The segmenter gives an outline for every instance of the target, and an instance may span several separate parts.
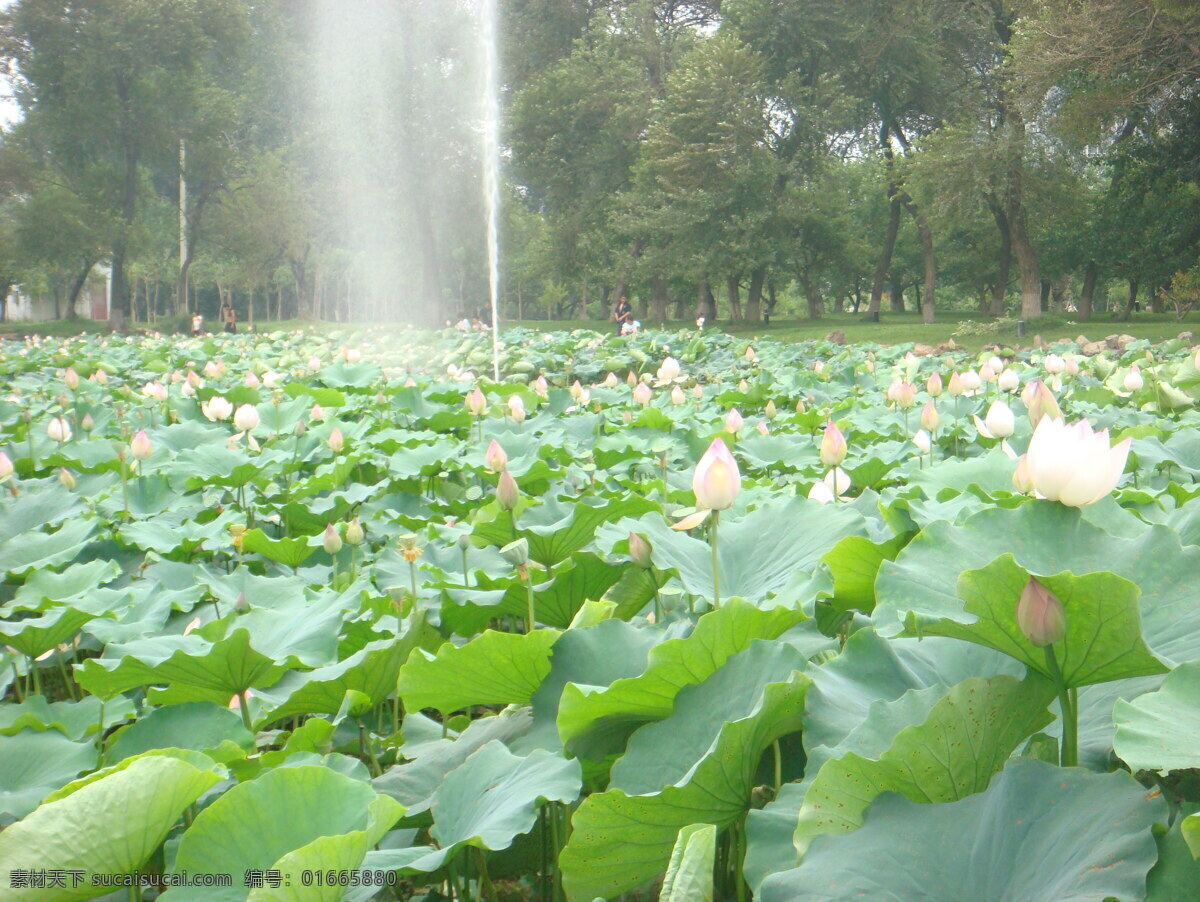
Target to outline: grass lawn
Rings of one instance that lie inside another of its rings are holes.
[[[1081,334],[1094,341],[1115,333],[1123,333],[1157,342],[1176,337],[1181,331],[1200,331],[1200,313],[1191,314],[1181,321],[1172,314],[1138,313],[1128,322],[1115,322],[1111,314],[1097,314],[1089,323],[1058,315],[1050,315],[1028,323],[1026,337],[1019,340],[1011,320],[993,324],[972,314],[955,311],[940,311],[936,323],[926,326],[916,313],[883,313],[879,323],[865,322],[862,317],[844,313],[830,314],[816,321],[801,319],[776,319],[768,326],[761,323],[722,324],[731,333],[756,337],[768,335],[783,341],[799,341],[823,338],[834,330],[842,330],[850,343],[868,342],[887,345],[911,342],[934,345],[952,340],[963,347],[973,351],[991,342],[1031,346],[1037,334],[1048,342],[1074,339]],[[28,334],[65,335],[102,331],[104,324],[85,320],[59,320],[39,323],[0,323],[0,337],[23,337]],[[603,332],[611,331],[611,324],[606,321],[591,320],[546,321],[525,320],[510,324],[545,330],[588,328]],[[311,327],[326,330],[358,328],[357,324],[333,323],[314,323],[302,320],[288,320],[280,322],[259,321],[255,326],[261,331],[285,330]],[[692,327],[692,320],[667,323],[671,327]]]

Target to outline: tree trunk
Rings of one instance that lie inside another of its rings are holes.
[[[740,281],[738,276],[728,276],[726,286],[727,302],[729,310],[729,318],[730,322],[739,322],[743,319],[740,301]]]
[[[824,311],[824,305],[818,288],[807,270],[802,273],[802,283],[807,301],[808,319],[815,320],[821,318]]]
[[[988,205],[992,212],[1000,237],[1000,245],[997,262],[997,275],[992,291],[991,303],[988,312],[993,317],[1001,317],[1004,313],[1004,303],[1008,285],[1012,259],[1012,237],[1007,214],[1001,204],[994,197],[988,197]]]
[[[767,282],[767,295],[766,312],[768,316],[773,315],[778,301],[775,281],[772,279]]]
[[[1090,320],[1093,312],[1094,297],[1098,276],[1098,268],[1094,262],[1089,262],[1085,267],[1083,283],[1078,308],[1078,316],[1080,320],[1085,321]]]
[[[1151,312],[1158,314],[1165,313],[1164,296],[1162,290],[1152,291],[1151,298]]]
[[[893,193],[889,207],[889,216],[884,241],[874,276],[868,310],[868,314],[876,314],[880,311],[883,292],[886,284],[888,272],[890,268],[898,233],[901,215],[901,202]]]
[[[665,324],[667,317],[667,305],[669,300],[667,290],[667,283],[664,276],[660,274],[651,277],[651,298],[650,321],[660,325]]]
[[[1050,281],[1042,278],[1039,283],[1039,308],[1044,313],[1051,309],[1052,291],[1052,285]]]
[[[67,298],[66,311],[67,319],[74,320],[77,318],[76,305],[79,295],[94,265],[94,261],[88,260],[84,264],[79,273],[73,282]]]
[[[917,222],[922,252],[924,282],[921,303],[922,318],[925,324],[931,324],[935,321],[937,270],[932,231],[923,214],[917,214]]]
[[[1128,290],[1126,304],[1123,311],[1118,314],[1115,319],[1120,322],[1127,322],[1129,321],[1137,303],[1139,288],[1139,283],[1137,279],[1128,279]]]
[[[896,285],[894,281],[889,287],[888,293],[890,310],[894,313],[902,313],[906,311],[903,292],[903,288]]]
[[[697,318],[703,317],[711,324],[717,317],[716,302],[708,279],[702,279],[698,284],[698,300],[695,314]]]
[[[111,294],[108,315],[110,331],[123,331],[130,311],[130,291],[125,270],[129,233],[132,228],[136,213],[138,157],[136,146],[132,138],[133,123],[125,123],[123,127],[126,133],[123,150],[125,169],[123,178],[121,219],[112,248],[111,275]],[[121,87],[125,79],[119,79],[118,92],[121,96],[122,107],[128,104],[128,87]]]
[[[747,302],[745,311],[747,320],[753,322],[758,322],[762,320],[761,304],[766,274],[766,268],[761,266],[753,270],[748,291]]]
[[[1042,314],[1042,294],[1036,255],[1026,230],[1024,210],[1019,206],[1011,207],[1008,214],[1013,253],[1017,262],[1021,295],[1021,317],[1026,320],[1039,318]]]

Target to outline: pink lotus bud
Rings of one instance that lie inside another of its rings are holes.
[[[679,385],[675,385],[672,389],[670,397],[672,404],[677,406],[686,403],[686,396]]]
[[[324,530],[322,545],[324,550],[331,555],[335,555],[340,551],[343,546],[343,541],[337,529],[333,523],[329,523]]]
[[[1068,376],[1077,376],[1080,368],[1078,359],[1073,356],[1065,358],[1065,371]]]
[[[1044,418],[1061,419],[1062,412],[1053,395],[1043,382],[1037,381],[1033,385],[1031,392],[1032,398],[1027,403],[1027,412],[1032,425],[1037,427]]]
[[[748,384],[745,379],[741,379],[738,384],[738,390],[743,393],[747,392],[749,388]]]
[[[613,372],[609,372],[604,381],[604,385],[608,388],[612,389],[617,387],[619,381]]]
[[[89,433],[95,428],[95,423],[91,413],[86,413],[80,423],[80,427],[84,432]]]
[[[630,425],[633,420],[631,411],[625,409],[622,413],[622,421],[624,425]]]
[[[900,383],[896,391],[895,402],[899,408],[906,410],[911,408],[915,404],[916,386],[906,380]]]
[[[745,358],[748,362],[755,363],[757,359],[757,356],[752,346],[747,346],[745,354]]]
[[[351,364],[356,364],[362,361],[362,352],[356,348],[346,348],[344,351],[344,356],[346,361]]]
[[[632,388],[637,384],[638,380],[634,373],[631,371],[627,373],[626,383]]]
[[[61,443],[70,440],[72,433],[70,426],[64,418],[60,417],[55,417],[50,420],[46,430],[48,437],[57,442]]]
[[[142,461],[150,457],[153,449],[150,441],[144,430],[139,430],[132,438],[130,442],[130,450],[131,454],[135,460]]]
[[[89,378],[101,385],[107,385],[108,381],[108,375],[106,371],[102,369],[97,369]]]
[[[1044,498],[1074,507],[1081,507],[1103,499],[1116,487],[1124,470],[1132,439],[1128,438],[1111,447],[1107,429],[1095,433],[1086,419],[1067,426],[1060,420],[1044,416],[1037,425],[1026,456],[1028,476],[1035,491]]]
[[[768,401],[764,409],[765,416],[770,420],[774,420],[777,416],[777,408],[773,400],[768,400]]]
[[[331,431],[327,441],[329,448],[336,454],[340,454],[344,448],[344,437],[339,428],[335,426]]]
[[[569,388],[569,393],[573,400],[578,401],[584,391],[583,387],[578,379],[576,379]]]
[[[244,404],[236,409],[234,416],[234,424],[236,429],[240,432],[249,432],[258,427],[260,420],[259,415],[255,407],[250,404]]]
[[[738,465],[722,439],[718,438],[712,442],[695,469],[692,484],[698,507],[713,510],[723,510],[731,507],[740,491],[741,481]]]
[[[756,426],[756,430],[759,434],[764,435],[769,435],[769,430],[766,421],[759,421]]]
[[[979,368],[978,374],[982,382],[990,383],[996,380],[998,374],[987,362]]]
[[[1126,392],[1134,393],[1142,389],[1144,385],[1144,379],[1141,374],[1138,364],[1134,363],[1129,371],[1125,376],[1123,382],[1123,386]]]
[[[513,420],[518,423],[523,422],[526,417],[526,410],[521,396],[515,394],[509,397],[508,403],[509,413]]]
[[[1016,611],[1016,620],[1021,631],[1030,642],[1038,647],[1045,647],[1061,640],[1065,637],[1065,611],[1059,599],[1046,587],[1031,576],[1021,594]]]
[[[416,387],[416,382],[410,375],[404,383],[402,387],[409,388]]]
[[[981,387],[982,381],[978,373],[973,370],[968,370],[961,375],[961,384],[964,392],[972,392],[976,391]]]
[[[496,491],[496,501],[503,510],[512,511],[516,507],[520,497],[520,491],[509,471],[505,468],[500,473]]]
[[[836,467],[841,465],[847,454],[847,443],[843,434],[834,422],[830,421],[826,424],[820,447],[820,459],[825,467]]]
[[[548,383],[544,376],[540,374],[534,382],[534,390],[537,395],[544,399],[546,399],[548,395]]]
[[[321,369],[321,359],[315,354],[310,356],[307,364],[309,369],[315,371]]]
[[[744,425],[744,420],[740,413],[736,408],[732,408],[727,414],[724,427],[727,432],[736,435]]]
[[[652,398],[652,392],[650,388],[647,384],[639,382],[633,390],[632,395],[634,401],[640,405],[645,406],[649,404]]]
[[[325,412],[319,404],[314,404],[310,411],[309,418],[311,422],[322,422],[325,416]]]
[[[704,396],[703,390],[699,384],[698,384],[693,387],[692,395],[694,399],[698,400],[702,400]]]
[[[79,386],[79,377],[77,372],[72,367],[68,367],[65,371],[64,376],[64,382],[70,391],[76,391]]]
[[[71,472],[64,468],[60,468],[57,475],[59,483],[69,490],[73,490],[76,485],[75,479]]]
[[[470,415],[475,416],[480,416],[485,412],[487,404],[486,398],[480,389],[476,387],[465,396],[465,404]]]
[[[507,461],[507,454],[494,438],[490,443],[485,453],[485,461],[489,469],[493,472],[498,473],[506,469]]]
[[[224,375],[226,367],[223,361],[219,360],[211,360],[205,363],[204,372],[206,377],[212,379],[218,379]]]
[[[255,389],[259,387],[260,381],[256,374],[251,371],[246,373],[243,381],[247,388]]]
[[[0,451],[0,481],[5,480],[13,474],[14,468],[12,461],[4,452]]]
[[[642,569],[650,569],[652,565],[652,547],[649,541],[639,534],[630,531],[628,541],[629,555],[633,562]]]
[[[922,427],[931,433],[936,432],[940,422],[940,418],[933,400],[931,400],[926,403],[922,410],[920,422]]]
[[[929,378],[926,384],[926,388],[927,392],[931,397],[936,398],[942,394],[943,390],[943,384],[942,379],[939,373],[934,372]]]
[[[961,376],[956,372],[951,374],[947,388],[947,392],[953,397],[961,396],[965,390]]]

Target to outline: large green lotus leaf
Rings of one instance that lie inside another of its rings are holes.
[[[725,724],[739,720],[758,705],[768,684],[787,682],[793,672],[806,667],[806,657],[790,644],[757,639],[749,643],[747,649],[733,655],[702,682],[681,688],[675,698],[672,712],[664,719],[643,726],[630,737],[625,753],[612,767],[610,786],[630,795],[641,795],[656,792],[664,787],[684,783],[695,765],[711,754]]]
[[[337,389],[347,389],[353,392],[365,393],[376,391],[382,372],[379,367],[366,361],[355,363],[341,362],[322,368],[317,377],[327,387]]]
[[[0,542],[0,572],[6,572],[11,575],[20,575],[50,567],[74,559],[90,538],[96,527],[96,521],[80,517],[68,520],[54,533],[30,532]]]
[[[161,898],[166,902],[240,902],[244,900],[298,900],[328,902],[340,901],[342,891],[336,887],[302,887],[301,870],[357,869],[366,853],[403,814],[402,805],[375,792],[368,784],[321,766],[305,765],[272,769],[249,781],[233,787],[199,814],[180,842],[172,873],[229,873],[235,875],[233,887],[185,887],[169,889]],[[280,869],[290,889],[248,889],[238,877],[248,870]]]
[[[179,453],[168,469],[169,474],[177,478],[186,479],[189,490],[195,490],[208,486],[234,487],[249,483],[265,469],[286,459],[280,455],[264,451],[252,458],[243,447],[231,448],[221,445],[209,445]]]
[[[1114,752],[1134,771],[1166,771],[1200,768],[1200,662],[1180,666],[1167,675],[1160,689],[1141,696],[1130,702],[1118,699],[1113,714],[1117,727],[1114,742]]]
[[[981,569],[1004,554],[1012,554],[1017,565],[1033,575],[1080,574],[1111,572],[1135,584],[1140,590],[1141,635],[1151,651],[1170,665],[1200,658],[1200,582],[1192,577],[1200,568],[1200,547],[1181,547],[1177,536],[1167,527],[1156,526],[1133,538],[1115,537],[1085,519],[1079,510],[1048,501],[1032,501],[1013,509],[994,508],[975,514],[959,525],[938,521],[925,528],[893,562],[883,562],[876,585],[877,605],[873,618],[884,635],[899,634],[912,611],[920,623],[947,619],[969,621],[957,591],[959,575],[965,571]]]
[[[400,449],[395,452],[388,461],[387,468],[390,475],[397,479],[410,479],[425,475],[430,475],[446,468],[448,463],[454,461],[462,454],[462,444],[456,441],[443,438],[434,441]]]
[[[14,495],[6,494],[0,504],[0,543],[22,535],[33,533],[48,525],[54,525],[79,514],[84,508],[82,499],[79,495],[64,491],[56,485],[53,489],[24,491]]]
[[[27,696],[21,703],[0,703],[0,735],[12,735],[26,729],[42,731],[55,730],[74,740],[79,740],[134,716],[135,710],[132,702],[122,696],[106,703],[95,696],[86,696],[79,701],[47,702],[43,695]]]
[[[844,505],[823,505],[806,499],[794,498],[772,502],[746,514],[734,515],[725,512],[719,525],[718,548],[720,587],[723,597],[739,596],[759,605],[778,594],[800,588],[825,554],[847,535],[866,535],[868,527],[864,518]],[[619,523],[604,531],[609,548],[619,539],[627,539],[630,531],[646,535],[652,546],[652,561],[659,570],[675,570],[688,593],[710,599],[713,595],[711,549],[707,541],[670,528],[660,516],[653,515]]]
[[[1148,877],[1145,902],[1181,902],[1188,900],[1200,899],[1200,864],[1194,859],[1182,830],[1187,819],[1179,819],[1167,833],[1157,835],[1159,853],[1157,862]]]
[[[605,688],[567,683],[560,698],[557,722],[560,736],[567,751],[576,756],[596,760],[622,750],[630,734],[642,724],[663,719],[670,714],[677,695],[683,687],[701,682],[723,665],[730,656],[745,649],[753,639],[774,639],[805,618],[802,613],[784,608],[762,610],[741,599],[731,599],[720,608],[701,617],[689,636],[664,642],[651,649],[646,670],[638,676],[617,680]]]
[[[171,748],[188,749],[202,752],[216,749],[226,742],[247,751],[254,747],[254,736],[245,728],[239,715],[230,709],[208,702],[189,702],[155,709],[132,724],[120,730],[112,739],[106,755],[108,760],[119,761],[151,750]]]
[[[712,824],[692,824],[681,829],[672,852],[659,898],[660,902],[714,902],[714,872],[717,830]]]
[[[920,488],[930,499],[944,501],[956,495],[976,489],[983,495],[991,496],[1014,493],[1012,478],[1016,462],[1007,457],[1000,448],[996,447],[983,456],[960,461],[956,460],[942,461],[935,466],[920,470],[912,474],[909,481]]]
[[[517,533],[528,540],[531,559],[548,567],[566,559],[590,543],[601,525],[625,517],[637,516],[660,507],[657,503],[638,495],[633,494],[615,498],[555,499],[523,513],[517,523]],[[513,540],[511,521],[503,517],[477,524],[472,535],[491,544],[502,546]]]
[[[57,731],[43,731],[26,730],[12,735],[0,736],[0,821],[9,821],[23,817],[36,808],[41,800],[85,771],[95,767],[97,763],[97,752],[93,745],[73,741]]]
[[[539,803],[547,801],[570,803],[577,799],[582,787],[581,764],[545,750],[536,750],[524,757],[515,756],[499,740],[493,740],[476,751],[447,776],[432,798],[431,808],[433,823],[430,833],[447,856],[459,845],[471,845],[490,850],[507,849],[517,836],[529,832],[535,825]]]
[[[231,574],[213,566],[195,567],[191,579],[205,586],[221,605],[222,613],[228,613],[242,595],[254,609],[279,607],[304,597],[306,584],[304,580],[296,576],[264,576],[256,574],[245,566],[239,566]]]
[[[897,792],[916,802],[950,802],[984,790],[1021,741],[1053,720],[1046,707],[1056,694],[1052,684],[1034,675],[1021,682],[1007,675],[989,678],[972,678],[958,684],[933,705],[925,721],[900,729],[885,752],[873,759],[854,752],[824,762],[809,786],[796,828],[795,843],[801,854],[818,835],[850,832],[861,827],[864,811],[877,796],[887,792]]]
[[[98,896],[104,891],[92,885],[92,875],[132,874],[142,867],[164,840],[185,809],[222,778],[222,774],[198,762],[170,756],[148,756],[134,760],[76,788],[72,793],[44,804],[20,822],[0,832],[0,877],[6,900],[36,902],[73,902]],[[82,870],[85,878],[77,889],[69,879],[65,888],[13,888],[11,875],[15,869]],[[224,873],[229,869],[216,867],[213,872]]]
[[[342,661],[309,671],[291,671],[270,688],[257,690],[255,696],[264,706],[265,718],[273,721],[296,715],[320,713],[333,715],[338,712],[347,691],[362,692],[375,706],[395,692],[398,671],[423,636],[423,629],[418,624],[399,639],[384,639],[369,643],[360,650]]]
[[[799,867],[767,877],[759,897],[764,902],[859,902],[868,899],[920,902],[963,899],[966,891],[973,902],[1102,902],[1110,898],[1131,902],[1144,899],[1147,875],[1158,856],[1152,826],[1166,818],[1166,803],[1123,772],[1099,775],[1080,769],[1066,769],[1033,759],[1015,758],[986,791],[955,802],[928,805],[886,793],[869,808],[864,826],[849,835],[820,837],[813,842]]]
[[[185,636],[161,636],[108,647],[103,658],[87,659],[75,672],[79,686],[105,699],[141,686],[165,684],[170,686],[171,696],[163,699],[173,702],[205,700],[224,703],[233,695],[253,687],[273,685],[288,669],[309,663],[291,653],[278,659],[253,647],[250,630],[237,627],[227,636],[212,643],[196,633]],[[336,646],[336,634],[329,633],[332,623],[317,620],[314,636],[319,638],[321,630]]]
[[[410,711],[429,708],[448,713],[474,705],[527,704],[550,670],[551,649],[560,635],[554,630],[537,630],[523,635],[489,630],[461,647],[446,642],[433,657],[421,652],[412,656],[399,671],[398,691]]]
[[[373,781],[376,788],[404,805],[408,814],[413,815],[427,810],[437,789],[448,774],[460,765],[479,748],[495,740],[508,744],[528,731],[533,723],[529,708],[510,708],[493,717],[476,718],[457,738],[441,738],[440,726],[436,737],[423,744],[409,738],[416,733],[415,723],[422,715],[409,715],[404,722],[403,733],[406,741],[398,753],[409,760],[391,768]]]
[[[36,658],[73,638],[83,626],[95,617],[94,613],[67,606],[53,608],[40,616],[18,620],[0,620],[0,640],[20,653],[32,658]]]
[[[843,611],[857,610],[869,615],[875,606],[874,584],[881,565],[886,560],[894,560],[908,538],[900,536],[878,544],[863,536],[851,535],[840,540],[821,560],[829,569],[834,585],[834,591],[831,603],[836,610]]]
[[[1194,858],[1200,859],[1200,814],[1192,814],[1183,820],[1181,828],[1182,834]]]
[[[692,823],[709,823],[721,828],[743,818],[750,804],[759,759],[772,742],[801,728],[808,677],[795,672],[785,681],[767,685],[759,700],[738,719],[722,724],[711,748],[680,784],[667,786],[652,794],[631,796],[617,788],[588,796],[574,815],[572,836],[560,856],[560,865],[569,900],[587,902],[599,896],[607,899],[641,885],[666,870],[679,830]],[[660,754],[672,754],[670,744]]]
[[[85,596],[94,594],[98,587],[116,579],[121,573],[120,567],[114,560],[97,560],[68,566],[60,573],[50,570],[39,570],[32,573],[18,589],[12,601],[3,608],[6,617],[11,611],[32,610],[42,610],[54,604],[67,604],[101,613],[97,609],[87,605]]]
[[[1039,576],[1039,581],[1058,597],[1065,611],[1066,634],[1054,647],[1065,684],[1074,687],[1164,673],[1169,669],[1154,657],[1141,639],[1137,585],[1106,571],[1078,576],[1068,573]],[[964,601],[964,612],[977,618],[972,624],[949,618],[930,621],[910,617],[909,630],[915,634],[934,634],[963,639],[1002,651],[1052,679],[1044,650],[1034,645],[1022,632],[1016,620],[1017,604],[1030,576],[1007,554],[981,569],[961,573],[957,588]]]
[[[259,529],[250,529],[244,533],[242,541],[243,550],[250,553],[259,554],[273,561],[293,567],[297,567],[304,563],[316,550],[315,546],[311,545],[308,537],[275,539],[267,536]]]

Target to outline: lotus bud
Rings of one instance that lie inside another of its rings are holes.
[[[896,391],[895,402],[900,409],[907,410],[915,404],[916,386],[906,380],[900,383]]]
[[[1050,590],[1034,578],[1030,577],[1018,601],[1016,612],[1017,623],[1024,636],[1036,647],[1045,647],[1063,639],[1065,635],[1065,613],[1062,603]]]
[[[820,448],[820,459],[825,467],[839,467],[844,460],[848,450],[847,443],[843,434],[834,422],[828,421],[822,437]]]
[[[913,436],[911,440],[913,445],[917,447],[921,454],[930,454],[932,447],[930,436],[924,429],[919,429]]]
[[[150,457],[153,449],[150,441],[144,430],[139,430],[133,437],[130,442],[130,451],[132,456],[135,460],[142,461]]]
[[[1043,497],[1073,507],[1081,507],[1103,499],[1115,488],[1123,473],[1132,439],[1128,438],[1111,447],[1107,429],[1095,433],[1086,419],[1067,426],[1061,420],[1043,417],[1035,430],[1027,452],[1029,477],[1035,491]]]
[[[995,374],[1000,374],[1005,369],[1005,365],[1002,359],[998,356],[992,355],[986,362]]]
[[[764,409],[765,416],[770,420],[774,420],[776,417],[778,412],[775,404],[773,400],[768,400],[768,401]]]
[[[492,472],[498,473],[505,470],[508,458],[506,453],[496,440],[492,439],[485,453],[485,463]]]
[[[2,451],[0,451],[0,482],[8,479],[14,472],[14,467],[10,458]]]
[[[749,388],[748,384],[745,379],[741,379],[738,384],[738,390],[743,393],[748,392]]]
[[[703,390],[699,384],[698,384],[693,387],[692,395],[694,399],[698,400],[702,400],[704,396]]]
[[[633,390],[632,395],[633,400],[640,405],[645,406],[649,404],[652,398],[652,392],[649,386],[644,383],[639,382]]]
[[[646,538],[634,532],[630,532],[628,542],[629,556],[638,567],[649,570],[652,566],[652,545]]]
[[[508,403],[509,413],[513,420],[518,423],[523,422],[526,417],[526,410],[521,396],[515,394],[509,397]]]
[[[99,369],[91,375],[89,378],[101,385],[107,385],[108,381],[108,375],[106,371],[102,369]]]
[[[526,566],[529,561],[529,545],[527,539],[522,537],[504,546],[500,549],[500,554],[511,564],[515,567],[520,568]]]
[[[259,414],[254,406],[250,404],[244,404],[239,407],[234,415],[234,423],[235,427],[238,431],[247,433],[252,431],[257,428],[260,422]]]
[[[922,410],[920,421],[922,428],[931,433],[936,433],[940,422],[940,418],[934,402],[931,400],[926,403]]]
[[[409,388],[416,387],[416,382],[411,376],[406,379],[402,387]]]
[[[795,408],[796,413],[801,414],[805,412],[806,408],[803,399],[798,399],[796,403]]]
[[[747,346],[745,353],[745,359],[751,363],[755,363],[757,359],[757,356],[752,346]]]
[[[698,507],[713,510],[723,510],[731,507],[740,491],[741,479],[737,463],[722,439],[718,438],[712,442],[695,469],[692,484]]]
[[[1144,385],[1144,379],[1141,374],[1138,364],[1134,363],[1129,371],[1125,376],[1123,382],[1123,386],[1126,392],[1134,393],[1142,389]]]
[[[927,393],[934,398],[939,397],[943,391],[943,384],[941,376],[938,372],[934,372],[927,381],[926,386]]]
[[[344,448],[344,437],[339,428],[335,426],[331,431],[327,440],[328,447],[336,454],[340,454]]]
[[[241,551],[245,532],[247,531],[247,527],[243,524],[230,524],[228,527],[232,542],[236,550]]]
[[[211,379],[218,379],[225,373],[225,364],[221,361],[209,360],[205,365],[204,370],[205,376]]]
[[[61,407],[66,408],[71,401],[65,393],[60,393],[55,396],[55,402]]]
[[[677,406],[686,403],[686,397],[680,386],[676,385],[672,389],[670,397],[672,404]]]
[[[310,411],[309,419],[313,422],[322,422],[324,419],[325,413],[322,407],[318,404],[314,404]]]
[[[637,376],[631,371],[627,373],[626,383],[632,388],[638,383]]]
[[[70,440],[72,434],[70,426],[64,418],[60,417],[54,417],[49,421],[46,431],[48,436],[53,440],[60,443]]]
[[[1019,376],[1014,369],[1009,368],[1002,371],[997,380],[998,387],[1003,391],[1010,393],[1014,392],[1019,388],[1020,382]]]
[[[962,378],[957,372],[951,374],[947,388],[947,392],[953,397],[958,397],[962,395],[965,389],[964,388]]]
[[[610,389],[616,388],[618,384],[618,379],[613,372],[609,372],[604,381],[605,386]]]
[[[306,430],[306,425],[304,419],[298,419],[292,431],[294,436],[298,438],[303,435]]]
[[[681,367],[674,357],[667,356],[660,366],[657,373],[657,377],[660,382],[667,382],[672,381],[680,375],[681,371]]]
[[[375,402],[378,406],[383,407],[386,403],[386,398],[382,391],[378,391],[375,397]]]
[[[885,392],[885,400],[890,403],[896,403],[899,393],[901,384],[901,380],[897,378],[892,380]]]
[[[455,541],[456,547],[461,551],[466,551],[471,547],[470,534],[464,533],[459,535]]]
[[[63,379],[68,389],[74,392],[78,389],[80,380],[77,372],[72,367],[68,367],[65,371]]]
[[[362,544],[365,538],[365,533],[359,518],[355,517],[348,522],[345,528],[345,541],[352,546],[356,546]]]
[[[201,412],[208,420],[213,422],[222,421],[229,418],[233,412],[233,407],[231,403],[222,396],[217,395],[211,398],[206,402],[201,402]]]
[[[969,370],[962,374],[961,381],[962,387],[964,392],[972,392],[976,391],[981,387],[982,381],[978,373],[973,370]]]
[[[582,407],[586,407],[590,400],[590,390],[582,389],[577,400],[578,405]],[[597,410],[599,410],[599,404],[597,404]]]
[[[726,415],[724,428],[726,432],[736,435],[744,425],[744,420],[740,413],[736,408],[732,408]]]
[[[181,397],[190,398],[194,397],[196,393],[194,388],[190,384],[186,382],[182,384],[180,391]]]
[[[260,385],[260,381],[256,374],[251,371],[246,373],[243,381],[246,387],[253,389],[257,389]]]
[[[624,425],[630,425],[633,421],[632,414],[629,410],[625,410],[622,414],[622,421]]]
[[[203,381],[194,370],[189,369],[186,376],[187,383],[194,389],[203,387]]]
[[[503,510],[510,511],[514,510],[520,498],[520,491],[515,481],[506,468],[500,472],[496,493],[496,501]]]
[[[1065,371],[1067,375],[1072,376],[1078,375],[1080,367],[1078,358],[1074,356],[1065,357]]]
[[[1032,425],[1036,428],[1044,418],[1055,419],[1061,419],[1062,412],[1053,395],[1043,382],[1038,381],[1033,384],[1031,401],[1027,401],[1027,412]]]
[[[1030,494],[1033,490],[1033,485],[1032,480],[1029,474],[1028,454],[1019,456],[1013,476],[1013,483],[1018,492],[1022,494]]]
[[[993,438],[1004,439],[1009,437],[1013,434],[1015,423],[1014,415],[1008,405],[1001,401],[995,401],[989,408],[985,421],[988,431]]]
[[[982,382],[986,383],[990,383],[996,380],[998,375],[989,363],[984,363],[979,369],[978,374]]]
[[[548,396],[548,385],[547,381],[543,375],[539,374],[533,385],[535,393],[545,400]]]
[[[75,479],[71,472],[64,467],[59,469],[57,474],[58,480],[66,489],[73,490],[76,485]]]
[[[315,371],[319,370],[321,367],[321,359],[315,354],[309,357],[307,364],[309,369]]]
[[[233,608],[234,613],[241,615],[250,612],[250,605],[244,593],[239,593],[234,603]]]
[[[94,419],[90,413],[86,413],[80,423],[80,428],[85,432],[90,433],[95,427]]]
[[[1059,375],[1063,373],[1066,367],[1065,361],[1059,355],[1051,353],[1047,355],[1043,364],[1047,372],[1053,375]]]
[[[343,541],[337,529],[333,523],[329,523],[326,527],[323,536],[323,548],[330,556],[335,555],[340,551],[343,546]]]
[[[569,388],[569,393],[573,400],[578,402],[584,390],[579,380],[577,378]]]
[[[361,362],[363,356],[361,351],[356,348],[346,348],[344,351],[344,356],[347,362],[351,364],[356,364]]]

